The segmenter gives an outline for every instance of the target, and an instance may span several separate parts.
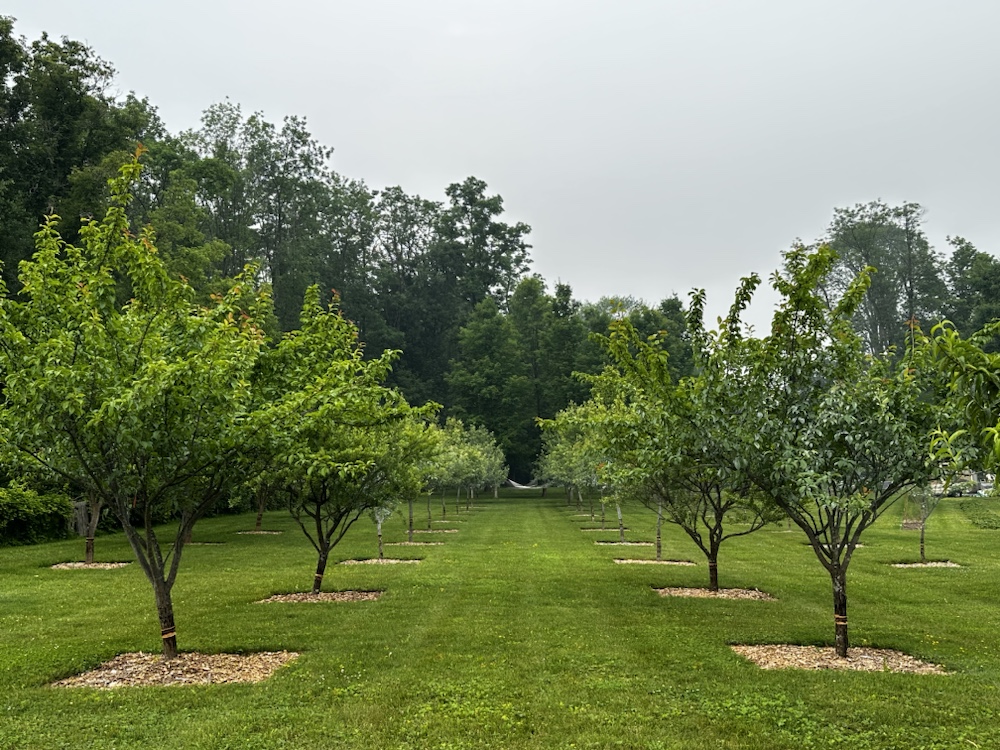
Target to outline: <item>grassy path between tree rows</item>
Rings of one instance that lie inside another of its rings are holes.
[[[1000,748],[1000,644],[1000,532],[973,528],[955,500],[944,501],[928,527],[928,554],[963,564],[959,569],[899,570],[887,563],[916,559],[916,532],[899,530],[898,508],[873,529],[849,571],[852,643],[896,648],[945,665],[954,674],[939,676],[760,670],[731,652],[728,643],[829,643],[833,631],[829,582],[801,534],[778,525],[723,545],[719,580],[724,587],[757,587],[779,598],[777,602],[660,598],[652,586],[705,586],[708,571],[696,548],[672,527],[666,534],[664,557],[694,559],[696,566],[615,565],[614,557],[653,557],[653,548],[595,545],[595,540],[615,540],[618,531],[582,532],[591,523],[557,497],[521,492],[476,501],[481,509],[448,516],[459,533],[418,535],[417,540],[446,542],[443,546],[386,546],[387,556],[424,558],[420,565],[330,566],[323,589],[385,589],[380,601],[343,604],[254,604],[271,594],[308,590],[314,562],[311,547],[288,516],[268,513],[264,527],[285,532],[274,536],[237,535],[253,524],[253,516],[224,516],[197,525],[194,540],[226,544],[186,547],[175,595],[181,651],[226,652],[288,649],[302,657],[262,684],[93,690],[47,688],[54,679],[80,672],[123,652],[158,649],[151,590],[136,566],[106,571],[54,571],[48,565],[82,557],[82,540],[0,550],[0,748],[605,748]],[[334,551],[335,560],[376,555],[374,525],[363,518]],[[626,506],[627,538],[652,540],[653,513]],[[128,560],[130,555],[121,534],[97,538],[98,560]],[[389,542],[406,539],[401,512],[386,524]]]

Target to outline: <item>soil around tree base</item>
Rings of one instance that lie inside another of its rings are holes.
[[[778,601],[772,596],[756,589],[723,589],[713,590],[705,588],[667,587],[653,589],[663,597],[673,596],[678,597],[711,598],[768,601]]]
[[[143,686],[193,685],[259,682],[271,676],[275,670],[298,657],[298,653],[282,651],[245,654],[216,654],[182,653],[176,659],[164,660],[162,656],[140,652],[122,654],[90,671],[52,683],[52,687],[86,687],[102,689]]]
[[[51,565],[50,568],[56,570],[100,569],[102,570],[109,569],[116,569],[125,567],[131,564],[130,562],[97,562],[93,563],[77,562],[65,562]]]
[[[641,559],[628,559],[616,558],[613,563],[620,564],[635,564],[658,565],[693,566],[697,564],[695,562],[687,560],[663,560]]]
[[[257,602],[258,604],[273,603],[317,603],[374,601],[379,599],[384,592],[379,590],[365,591],[348,590],[335,592],[322,592],[315,594],[308,592],[300,592],[285,594],[277,594]]]
[[[949,561],[926,561],[928,562],[897,563],[893,563],[891,567],[900,568],[958,568],[962,565]]]
[[[412,541],[414,542],[406,541],[400,542],[386,542],[384,546],[444,546],[444,542],[434,542]]]
[[[341,561],[340,565],[352,565],[369,564],[378,565],[401,564],[416,564],[421,562],[421,559],[407,559],[385,558],[371,558],[369,559],[352,559]]]
[[[850,648],[846,660],[837,656],[834,647],[805,646],[784,644],[770,645],[731,645],[732,650],[763,669],[806,669],[810,670],[831,669],[920,674],[949,674],[939,665],[923,661],[899,651],[866,647]]]

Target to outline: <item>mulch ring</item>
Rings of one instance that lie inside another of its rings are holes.
[[[282,531],[268,530],[249,530],[247,531],[239,531],[235,533],[243,535],[279,535],[283,533]]]
[[[456,533],[460,530],[456,529],[415,529],[413,533],[417,534],[440,533]]]
[[[714,590],[703,588],[671,587],[653,589],[663,597],[673,596],[680,597],[732,599],[766,601],[777,601],[774,597],[756,589],[722,589]]]
[[[639,546],[650,547],[654,546],[654,542],[638,541],[627,541],[623,542],[619,541],[595,541],[595,544],[602,545],[631,546]]]
[[[468,520],[466,519],[453,519],[449,520],[435,520],[431,523],[440,524],[464,523]]]
[[[597,527],[581,527],[580,530],[586,532],[598,532],[602,531],[613,532],[618,532],[619,528],[616,526],[612,527],[605,528]],[[631,529],[628,527],[624,527],[625,532]]]
[[[302,592],[286,594],[277,594],[255,603],[261,604],[266,603],[317,603],[374,601],[379,599],[384,591],[359,591],[349,590],[334,592],[321,592],[317,594]]]
[[[613,561],[617,564],[633,564],[658,565],[694,566],[697,563],[687,560],[663,560],[641,559],[625,559],[617,558]]]
[[[400,542],[386,542],[384,546],[443,546],[445,542],[431,542],[404,541]]]
[[[921,674],[948,674],[941,666],[921,660],[899,651],[864,647],[850,648],[846,659],[839,658],[833,647],[789,645],[731,645],[732,650],[763,669],[832,669]]]
[[[59,570],[96,569],[114,569],[126,567],[132,563],[128,562],[97,562],[93,563],[77,562],[67,562],[55,564],[50,566],[51,569]]]
[[[101,689],[140,686],[190,685],[259,682],[269,677],[278,668],[296,658],[298,653],[281,651],[245,654],[216,654],[182,653],[176,659],[166,660],[160,655],[137,653],[122,654],[90,671],[52,683],[52,687],[88,687]]]
[[[893,563],[891,567],[900,568],[958,568],[963,566],[950,561],[929,561],[921,563],[920,562],[906,563]]]
[[[185,546],[217,546],[224,545],[226,542],[209,542],[187,542]]]
[[[366,559],[355,559],[343,560],[338,564],[345,565],[373,564],[377,565],[398,564],[416,564],[421,562],[421,559],[406,559],[384,558],[370,558]]]

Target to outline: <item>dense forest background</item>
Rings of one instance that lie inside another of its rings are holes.
[[[294,329],[306,286],[318,282],[329,299],[338,296],[343,314],[355,321],[368,351],[402,350],[391,379],[412,404],[432,400],[443,405],[442,413],[491,429],[506,454],[514,479],[530,479],[541,444],[536,417],[551,418],[568,404],[586,399],[588,385],[573,373],[596,373],[606,365],[603,352],[588,334],[605,331],[614,317],[627,316],[644,336],[665,329],[670,335],[670,363],[677,376],[691,371],[691,357],[684,339],[684,302],[671,296],[652,306],[636,299],[607,297],[595,302],[577,301],[568,285],[548,283],[530,270],[530,226],[505,220],[503,199],[475,176],[444,187],[441,199],[427,199],[397,186],[376,190],[331,169],[332,149],[314,139],[302,119],[288,116],[278,125],[227,100],[207,107],[199,129],[172,133],[149,100],[111,95],[115,70],[86,45],[65,38],[28,41],[16,35],[13,19],[0,17],[0,258],[8,291],[17,294],[17,264],[33,253],[33,236],[43,215],[59,214],[61,234],[72,243],[83,218],[93,216],[107,200],[107,181],[142,143],[144,173],[132,210],[134,224],[152,224],[162,256],[206,300],[249,262],[260,264],[260,281],[272,286],[275,328]],[[1000,315],[1000,262],[960,237],[949,237],[946,254],[932,249],[923,230],[921,205],[874,202],[834,210],[830,226],[815,242],[828,242],[840,253],[832,296],[866,265],[879,269],[856,321],[870,351],[879,354],[903,347],[912,320],[925,328],[946,317],[965,333]]]

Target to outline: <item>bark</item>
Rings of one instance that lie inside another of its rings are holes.
[[[328,560],[329,550],[328,548],[322,547],[319,553],[316,571],[312,588],[312,593],[316,594],[320,593],[323,579]]]
[[[442,504],[441,503],[442,511],[442,519],[446,519],[447,512],[446,503],[446,497],[443,489],[441,498]]]
[[[925,521],[922,521],[920,527],[920,563],[926,563],[925,548]]]
[[[408,499],[408,508],[409,512],[408,519],[408,541],[413,542],[414,524],[414,500],[412,496]]]
[[[461,492],[461,487],[459,487],[456,492],[456,516],[460,514],[461,506],[460,508]]]
[[[493,489],[493,495],[494,499],[498,499],[498,487],[496,484]]]
[[[101,500],[97,498],[92,498],[87,500],[87,523],[85,553],[85,561],[88,565],[94,562],[94,540],[102,506]]]
[[[590,519],[592,523],[595,519],[594,502],[592,495],[589,500],[590,506]]]
[[[841,567],[835,566],[830,569],[833,590],[836,652],[839,657],[847,658],[849,644],[848,637],[847,603],[846,580],[846,571]]]
[[[164,659],[176,658],[178,654],[175,624],[170,590],[163,581],[154,582],[154,592],[161,631],[161,637]]]
[[[619,541],[623,543],[625,542],[625,533],[621,508],[620,504],[616,502],[616,508],[619,530]]]
[[[657,509],[656,540],[656,560],[660,561],[662,558],[662,500],[658,500]]]
[[[427,499],[427,527],[429,530],[432,526],[432,498],[429,492]]]
[[[265,491],[263,485],[257,489],[257,501],[258,503],[256,520],[255,525],[255,531],[260,531],[262,528],[262,520],[265,509],[266,499]]]
[[[713,591],[718,591],[719,587],[718,576],[717,552],[715,556],[710,556],[708,560],[709,576],[709,589]]]
[[[604,502],[602,500],[601,505],[601,528],[603,531],[606,527],[605,509],[606,510]]]
[[[378,549],[378,553],[379,559],[384,559],[383,537],[382,532],[382,522],[380,519],[377,523]]]

